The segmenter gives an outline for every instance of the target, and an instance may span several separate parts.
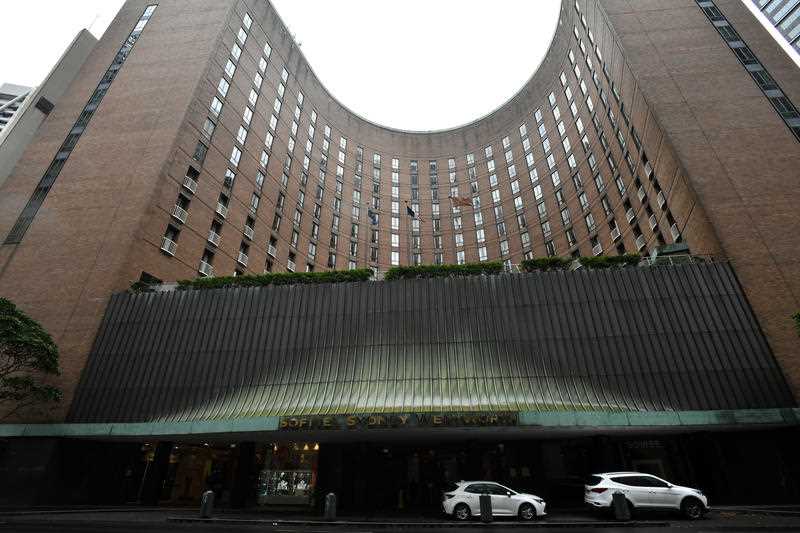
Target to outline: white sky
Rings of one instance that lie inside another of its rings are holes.
[[[273,0],[274,5],[297,40],[316,74],[337,99],[354,111],[372,121],[400,129],[427,130],[458,126],[491,112],[513,96],[533,74],[547,51],[555,29],[561,0]]]
[[[421,130],[453,127],[475,119],[491,111],[513,96],[534,72],[547,49],[556,25],[560,0],[272,0],[283,19],[302,46],[302,50],[320,79],[341,102],[369,120],[395,128]],[[0,81],[31,86],[39,84],[80,29],[85,28],[100,36],[125,0],[28,0],[15,3],[0,34]]]
[[[451,127],[471,121],[495,109],[518,91],[540,63],[554,32],[560,0],[274,0],[274,4],[291,31],[302,44],[302,50],[320,79],[341,102],[369,120],[397,128],[421,130]],[[15,3],[0,38],[0,81],[31,86],[39,84],[80,29],[88,28],[99,37],[125,0],[28,0]]]

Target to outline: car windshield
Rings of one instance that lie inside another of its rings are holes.
[[[593,475],[591,475],[587,477],[585,481],[585,485],[590,486],[595,486],[602,482],[603,478],[599,476]]]

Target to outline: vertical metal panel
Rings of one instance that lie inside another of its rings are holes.
[[[111,299],[70,414],[73,421],[195,421],[295,414],[495,410],[532,411],[575,410],[625,411],[742,409],[792,406],[793,399],[729,264],[707,264],[666,267],[332,285],[280,287],[117,295]]]

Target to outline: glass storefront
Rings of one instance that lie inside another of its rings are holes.
[[[257,454],[258,476],[256,491],[257,497],[257,503],[259,507],[279,505],[313,505],[317,474],[319,451],[319,443],[286,443],[260,446]]]

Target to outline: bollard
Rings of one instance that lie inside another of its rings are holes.
[[[480,515],[482,523],[491,523],[493,518],[492,513],[492,505],[491,496],[488,494],[483,494],[479,496],[480,506]]]
[[[330,493],[325,497],[324,514],[324,519],[327,521],[335,521],[337,513],[337,498],[334,493]]]
[[[631,514],[631,510],[628,504],[628,501],[624,494],[618,492],[613,494],[612,506],[615,519],[619,521],[630,521],[632,517]]]
[[[209,490],[205,492],[202,496],[201,501],[201,507],[200,514],[201,518],[206,519],[212,518],[214,505],[215,496],[214,492]]]

